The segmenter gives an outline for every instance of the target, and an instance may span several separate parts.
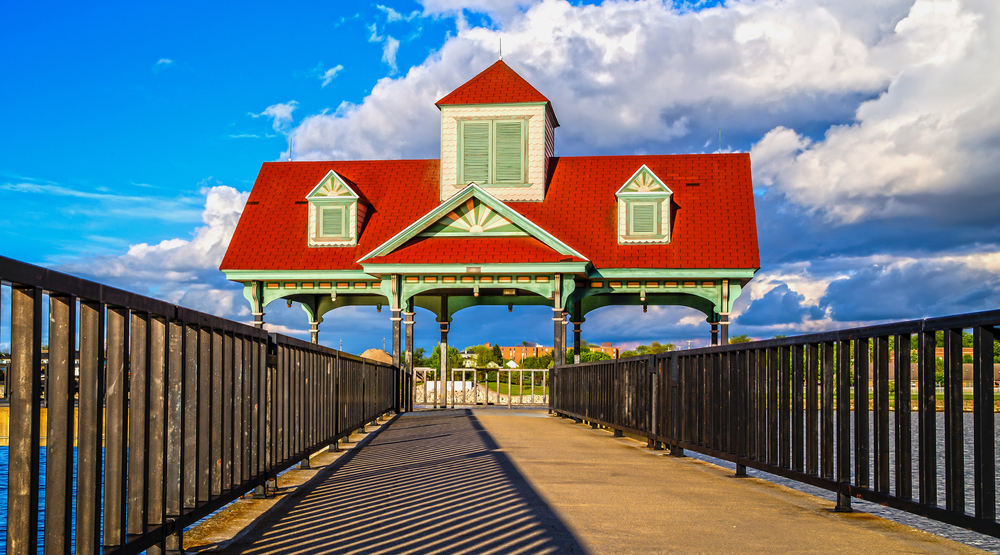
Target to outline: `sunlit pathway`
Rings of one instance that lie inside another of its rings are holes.
[[[970,547],[862,513],[834,514],[828,502],[760,480],[731,478],[727,470],[690,458],[674,458],[645,449],[641,443],[548,415],[544,411],[487,409],[415,412],[401,416],[339,468],[288,500],[285,513],[266,516],[254,530],[228,549],[226,553],[545,553],[975,553]]]

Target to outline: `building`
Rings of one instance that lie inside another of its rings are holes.
[[[393,357],[400,360],[402,330],[411,339],[416,306],[433,312],[445,347],[453,314],[472,305],[541,305],[552,309],[554,352],[565,352],[567,316],[577,344],[587,313],[609,305],[683,305],[704,313],[714,342],[727,343],[729,314],[737,297],[760,266],[749,155],[745,153],[677,155],[555,156],[556,129],[561,126],[551,101],[500,60],[439,100],[441,159],[372,161],[264,162],[220,269],[232,280],[242,283],[257,326],[263,325],[266,306],[277,300],[301,303],[316,342],[320,323],[338,308],[351,305],[389,306],[393,325]]]

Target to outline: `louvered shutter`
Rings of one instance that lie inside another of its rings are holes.
[[[656,208],[654,204],[650,203],[634,203],[632,206],[632,218],[631,225],[632,235],[656,235]]]
[[[473,181],[479,184],[489,183],[490,149],[490,132],[491,122],[464,122],[462,128],[463,132],[462,143],[462,170],[463,174],[462,183],[466,184]]]
[[[523,122],[498,121],[495,125],[496,154],[495,159],[495,183],[524,183],[523,166],[523,153],[524,149],[523,132]]]
[[[321,235],[325,237],[342,237],[346,235],[345,230],[345,211],[344,207],[325,207],[322,209],[321,228]]]

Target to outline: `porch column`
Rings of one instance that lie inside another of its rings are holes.
[[[403,390],[405,382],[403,371],[400,367],[401,335],[401,324],[402,320],[401,313],[401,309],[395,308],[391,310],[392,334],[392,345],[391,343],[393,365],[397,368],[397,380],[395,384],[395,391],[396,389],[394,410],[398,415],[403,405]]]
[[[711,325],[711,345],[715,346],[719,344],[719,328],[718,324],[713,322]]]
[[[563,365],[565,360],[564,342],[565,336],[565,323],[562,308],[553,308],[554,314],[552,319],[554,324],[553,369]]]
[[[412,403],[414,383],[414,362],[413,358],[414,348],[413,339],[414,311],[404,312],[405,320],[405,328],[406,346],[405,357],[404,388],[404,411],[413,411]]]
[[[253,326],[259,329],[262,329],[264,324],[263,299],[264,284],[260,281],[252,281],[251,284],[251,309],[254,319]]]
[[[444,321],[439,321],[441,337],[440,338],[440,374],[436,391],[434,408],[443,408],[447,408],[446,380],[448,360],[447,351],[448,348],[447,337],[451,323]],[[437,402],[440,400],[440,407]]]
[[[567,324],[566,317],[568,313],[564,311],[560,314],[561,318],[561,328],[562,340],[561,344],[563,350],[562,357],[560,360],[563,365],[565,365],[566,353],[568,343],[567,342]]]
[[[720,342],[723,345],[729,344],[729,331],[728,333],[730,303],[729,302],[729,279],[722,279],[721,300],[720,323],[719,321],[721,335]]]
[[[581,327],[583,320],[581,303],[577,302],[573,307],[571,322],[573,323],[574,327],[573,331],[574,339],[574,363],[578,365],[581,361]]]

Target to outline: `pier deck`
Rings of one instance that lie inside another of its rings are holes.
[[[257,521],[254,527],[218,552],[263,554],[348,553],[483,553],[487,552],[632,553],[980,553],[971,547],[860,512],[837,514],[826,501],[754,478],[733,479],[729,470],[691,458],[676,458],[645,448],[644,444],[549,415],[543,411],[483,409],[407,412],[383,428],[364,448],[352,452]]]

